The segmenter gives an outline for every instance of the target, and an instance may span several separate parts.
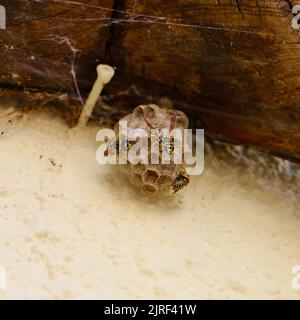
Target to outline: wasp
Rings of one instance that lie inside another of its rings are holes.
[[[175,147],[175,141],[174,136],[167,137],[161,136],[158,139],[159,147],[161,152],[165,151],[169,154],[171,155],[174,151]],[[171,133],[176,126],[176,115],[173,115],[171,118],[171,122],[169,130],[169,133]],[[145,117],[145,121],[150,128],[153,129],[157,129],[157,126],[156,128],[151,125],[147,120]]]
[[[173,193],[175,193],[182,189],[184,187],[188,185],[190,181],[190,176],[184,171],[180,171],[178,175],[174,181],[172,185]]]
[[[122,151],[126,150],[127,151],[133,146],[134,142],[130,141],[126,140],[128,141],[121,140],[120,142],[120,140],[116,140],[115,145],[115,147],[118,154],[121,150]]]
[[[116,152],[117,156],[120,152],[126,151],[129,151],[132,146],[136,143],[136,141],[126,140],[121,140],[120,141],[119,136],[116,140],[111,142],[108,147],[109,150],[113,150],[114,154]]]
[[[160,149],[161,151],[165,151],[169,154],[171,155],[174,151],[175,147],[175,141],[174,137],[160,137],[159,139],[159,143]]]
[[[174,136],[169,137],[171,138],[167,138],[161,137],[159,142],[161,150],[165,150],[167,153],[171,154],[174,152],[175,146],[175,141]],[[169,130],[169,132],[171,132],[175,129],[176,125],[176,115],[173,115],[171,118],[171,122]]]

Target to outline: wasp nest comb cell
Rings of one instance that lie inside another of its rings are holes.
[[[188,129],[188,117],[181,111],[170,109],[163,109],[153,104],[148,105],[141,105],[134,109],[134,111],[123,118],[116,124],[114,130],[117,138],[114,145],[114,149],[120,160],[122,152],[126,151],[129,160],[125,164],[121,166],[129,176],[129,180],[133,185],[137,187],[145,194],[150,196],[161,195],[166,195],[177,192],[189,183],[189,177],[186,172],[183,162],[174,159],[183,159],[183,151],[182,146],[184,129]],[[126,132],[128,133],[125,140],[121,123],[126,123]],[[130,132],[135,132],[135,135],[131,135]],[[144,156],[141,155],[144,151]]]

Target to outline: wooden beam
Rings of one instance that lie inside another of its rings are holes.
[[[116,76],[105,91],[107,102],[115,106],[115,112],[105,114],[117,120],[119,114],[129,111],[140,102],[157,101],[162,97],[170,98],[176,107],[188,113],[194,127],[205,129],[207,135],[236,143],[249,144],[288,157],[300,160],[300,97],[298,93],[300,86],[300,31],[291,29],[292,14],[291,9],[297,1],[273,0],[175,0],[171,1],[159,0],[144,1],[140,0],[62,0],[28,1],[24,0],[8,1],[0,0],[0,5],[6,6],[7,18],[7,30],[0,30],[0,86],[4,95],[5,91],[18,90],[18,95],[32,96],[28,92],[36,91],[67,94],[80,105],[80,96],[84,100],[96,76],[95,68],[98,63],[108,63],[116,67]],[[99,107],[95,115],[103,119],[103,112]]]

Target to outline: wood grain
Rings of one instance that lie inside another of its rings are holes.
[[[188,112],[197,128],[205,128],[208,135],[222,139],[256,146],[295,158],[300,158],[300,95],[298,94],[300,85],[300,45],[299,41],[300,31],[295,31],[291,27],[293,1],[213,1],[177,0],[172,2],[157,0],[149,1],[129,0],[124,2],[124,10],[132,13],[128,17],[143,17],[144,23],[132,23],[116,25],[110,54],[111,62],[120,69],[118,83],[133,83],[143,92],[158,96],[167,96],[175,102],[176,106]],[[122,19],[125,13],[120,13],[118,18]]]
[[[46,0],[42,1],[28,0],[5,1],[1,0],[0,4],[6,8],[7,16],[7,30],[0,30],[0,58],[1,62],[0,77],[0,84],[23,88],[38,88],[56,91],[60,90],[74,93],[74,74],[78,83],[79,88],[89,87],[95,76],[94,73],[95,67],[99,62],[104,60],[106,44],[109,37],[109,27],[104,26],[110,22],[112,12],[113,0],[90,0],[60,1]]]
[[[114,105],[120,113],[130,111],[138,102],[155,101],[162,97],[170,98],[176,107],[188,113],[194,127],[205,129],[208,136],[236,143],[249,144],[286,157],[300,160],[300,97],[298,93],[300,85],[300,31],[291,29],[291,8],[297,1],[273,0],[175,0],[171,1],[159,0],[144,1],[136,0],[24,1],[0,1],[0,5],[5,5],[8,13],[8,29],[0,32],[0,58],[2,62],[0,72],[0,84],[3,91],[16,89],[20,91],[29,89],[53,92],[65,92],[78,98],[75,81],[84,99],[95,77],[95,66],[100,62],[105,62],[117,67],[116,76],[106,91],[106,101]],[[101,118],[103,110],[99,109],[94,114]]]

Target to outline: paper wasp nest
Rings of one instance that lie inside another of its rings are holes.
[[[185,173],[185,169],[183,164],[174,164],[173,154],[175,151],[172,147],[175,143],[170,142],[171,138],[167,141],[159,140],[158,156],[161,161],[162,149],[167,149],[170,155],[170,164],[145,164],[141,163],[135,164],[130,163],[121,166],[129,176],[129,181],[144,193],[150,196],[159,195],[166,195],[179,190],[189,182],[188,177]],[[148,105],[141,105],[134,109],[133,113],[129,114],[119,121],[126,121],[128,130],[135,129],[144,129],[150,137],[153,133],[153,129],[165,129],[170,132],[174,129],[179,129],[183,135],[183,129],[188,128],[188,119],[185,114],[181,111],[169,109],[163,109],[153,104]],[[114,128],[117,138],[119,135],[119,122]],[[128,145],[128,150],[130,147],[130,142]],[[119,139],[118,144],[121,143]],[[151,146],[151,143],[147,144]]]

